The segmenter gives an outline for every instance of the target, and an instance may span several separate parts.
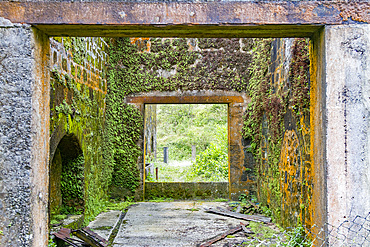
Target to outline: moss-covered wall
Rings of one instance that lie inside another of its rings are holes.
[[[102,208],[107,196],[108,185],[110,181],[112,168],[108,166],[104,166],[102,152],[103,141],[104,137],[103,132],[105,121],[106,77],[105,61],[107,60],[107,45],[103,39],[97,38],[50,38],[51,50],[51,60],[50,123],[50,155],[50,210],[51,214],[59,213],[61,208],[59,195],[61,196],[59,189],[63,190],[63,185],[68,191],[82,180],[83,182],[78,190],[82,190],[84,204],[82,208],[86,222],[96,215]],[[63,166],[67,166],[68,160],[60,161],[60,158],[77,157],[73,152],[82,152],[84,160],[78,162],[83,170],[77,177],[75,168],[71,167],[63,170]],[[71,176],[71,184],[63,183],[59,185],[62,171],[64,177]],[[66,137],[74,140],[61,147],[61,140]],[[62,164],[54,166],[62,161]]]
[[[243,140],[236,140],[243,144],[229,145],[234,149],[242,149],[244,163],[239,172],[242,180],[254,184],[257,179],[257,193],[260,200],[271,208],[276,218],[284,225],[293,225],[297,223],[310,224],[310,197],[312,189],[310,173],[309,118],[309,108],[308,41],[300,39],[172,39],[127,38],[110,39],[106,46],[102,40],[84,39],[64,39],[52,40],[52,60],[53,64],[51,100],[51,154],[54,155],[58,141],[66,134],[73,134],[77,139],[85,157],[84,179],[85,183],[85,214],[88,218],[96,213],[105,197],[105,193],[110,185],[112,195],[141,198],[143,173],[144,115],[143,107],[126,103],[128,98],[147,93],[175,95],[190,95],[196,92],[235,92],[249,95],[251,102],[248,107],[240,106],[234,114],[244,114]],[[106,59],[105,50],[107,46],[109,59],[106,84],[103,64]],[[240,124],[232,122],[231,126]]]
[[[259,40],[256,44],[251,69],[250,92],[252,101],[245,115],[244,136],[250,143],[250,149],[256,160],[257,189],[259,200],[270,207],[276,219],[284,226],[293,226],[298,223],[307,225],[311,225],[311,196],[312,188],[310,147],[309,104],[309,66],[308,39],[279,39],[269,40]]]
[[[250,64],[253,39],[200,39],[168,38],[164,39],[156,38],[123,38],[121,39],[111,39],[109,45],[108,93],[107,98],[107,122],[112,121],[112,127],[107,130],[111,141],[107,153],[115,154],[112,162],[119,173],[115,173],[112,185],[130,194],[129,191],[142,191],[141,182],[138,175],[143,170],[142,158],[143,141],[142,137],[143,123],[139,119],[144,119],[142,106],[135,108],[131,105],[125,104],[127,96],[133,96],[151,92],[163,92],[169,95],[184,95],[185,91],[189,96],[194,92],[216,91],[221,92],[243,92],[247,91],[250,74],[248,70]],[[230,145],[232,148],[243,149],[239,144],[242,140],[238,140]],[[121,138],[120,131],[116,128],[117,124],[121,128],[126,138]],[[231,123],[231,127],[236,128],[239,123]],[[123,119],[121,115],[122,111],[127,118]],[[242,105],[232,109],[243,109]],[[128,109],[134,115],[129,115]],[[118,152],[123,147],[129,147]],[[238,115],[237,111],[231,114]],[[119,159],[117,153],[122,155]],[[251,181],[245,176],[245,180]]]

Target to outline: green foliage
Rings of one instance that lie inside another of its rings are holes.
[[[63,103],[58,106],[57,105],[55,109],[57,113],[61,113],[65,115],[68,115],[73,113],[71,106],[68,104],[67,104],[66,100],[63,100]]]
[[[119,101],[113,100],[114,96],[118,96],[113,94],[107,96],[107,107],[105,135],[106,140],[105,149],[105,161],[107,166],[113,167],[112,185],[123,187],[133,192],[134,192],[139,184],[139,173],[137,165],[138,158],[141,153],[141,149],[136,145],[141,135],[143,128],[142,116],[138,110],[131,105],[123,104]]]
[[[117,210],[122,211],[122,212],[127,210],[129,206],[134,205],[132,204],[136,203],[130,200],[126,200],[128,201],[114,202],[110,202],[106,205],[105,210],[105,211],[112,210]]]
[[[298,225],[298,226],[286,232],[284,240],[280,240],[280,246],[293,247],[310,247],[312,246],[312,242],[307,236],[305,232],[305,228],[300,225]]]
[[[85,161],[83,155],[80,156],[63,164],[61,178],[61,189],[63,204],[61,211],[62,214],[78,214],[82,212],[84,207],[84,165]]]
[[[58,42],[63,43],[69,58],[78,64],[78,66],[70,66],[70,71],[64,58],[61,64],[56,64],[52,70],[50,84],[51,84],[50,127],[50,134],[61,133],[72,134],[77,137],[81,149],[85,158],[83,185],[77,184],[83,186],[84,211],[81,207],[74,208],[68,204],[61,210],[65,213],[84,213],[84,220],[86,224],[98,214],[104,208],[106,200],[108,196],[108,186],[111,181],[112,167],[106,166],[103,162],[103,151],[104,141],[103,131],[105,119],[105,94],[90,86],[95,83],[99,85],[103,84],[105,75],[104,66],[99,78],[91,77],[91,80],[86,79],[89,71],[94,71],[92,67],[101,69],[101,55],[94,60],[89,55],[93,51],[99,53],[99,48],[103,50],[105,48],[99,38],[74,38],[64,37],[62,38],[53,38]],[[79,83],[75,78],[79,79],[83,79],[85,83]],[[56,55],[53,61],[57,62]],[[81,194],[78,200],[81,201]],[[105,85],[101,86],[104,90]],[[94,41],[94,47],[91,46]],[[86,68],[90,66],[90,70]]]
[[[48,243],[48,247],[57,247],[57,245],[50,236]]]
[[[218,127],[217,132],[220,138],[219,138],[217,143],[211,143],[209,147],[198,155],[196,156],[196,160],[190,168],[187,175],[188,179],[193,178],[196,180],[205,181],[228,181],[228,158],[227,137],[227,133],[226,128]]]
[[[165,146],[169,147],[169,160],[190,160],[192,149],[192,145],[196,145],[197,153],[203,152],[205,150],[210,146],[211,142],[218,143],[219,141],[220,135],[218,127],[222,127],[227,140],[227,104],[186,104],[170,105],[157,105],[157,153],[163,152],[163,147]]]
[[[124,99],[130,88],[137,84],[125,80],[124,72],[114,68],[123,61],[136,50],[127,43],[129,39],[125,39],[120,42],[114,43],[118,46],[112,45],[109,51],[110,59],[110,69],[108,72],[108,93],[106,99],[106,115],[104,137],[103,156],[105,166],[113,168],[113,173],[111,185],[122,187],[130,191],[134,192],[139,184],[139,172],[137,162],[142,150],[137,144],[143,132],[143,117],[137,108],[124,103]],[[136,58],[132,57],[133,61]]]
[[[200,45],[206,50],[190,49],[187,39],[150,39],[151,52],[145,52],[148,41],[138,40],[132,43],[129,38],[117,38],[109,41],[108,87],[107,104],[103,154],[105,165],[114,168],[112,184],[121,186],[132,191],[138,186],[139,176],[137,164],[141,149],[136,145],[143,129],[142,122],[142,116],[123,103],[126,96],[134,93],[154,91],[197,90],[228,90],[245,91],[249,77],[248,68],[250,61],[249,53],[241,53],[239,39],[208,39]],[[204,141],[209,135],[196,135],[198,127],[205,124],[199,121],[189,133],[194,133],[184,137],[178,137],[177,140],[170,141],[164,144],[170,146],[170,158],[172,153],[178,154],[177,158],[182,159],[186,157],[190,157],[193,141],[200,143],[197,147],[198,151],[205,151],[210,144],[210,140]],[[181,122],[178,130],[171,129],[176,137],[179,131],[187,129],[185,123],[189,117],[188,112],[182,111],[179,119],[173,119],[174,123]],[[212,50],[213,44],[221,45],[225,49]],[[213,147],[214,151],[219,150]],[[186,150],[180,153],[179,150]],[[201,121],[209,121],[205,119]]]
[[[272,214],[276,219],[280,220],[280,213],[282,191],[281,192],[279,163],[285,129],[285,127],[294,128],[294,126],[300,126],[300,117],[309,113],[309,102],[310,102],[308,73],[309,64],[308,43],[308,39],[295,39],[292,48],[292,57],[289,69],[289,80],[283,84],[276,78],[272,81],[272,73],[276,68],[274,59],[278,59],[278,57],[271,57],[272,43],[272,39],[255,39],[252,54],[252,63],[249,69],[250,73],[249,94],[251,98],[251,102],[248,106],[244,116],[243,137],[251,142],[249,150],[254,154],[257,165],[256,170],[259,192],[259,197],[268,212]],[[296,113],[297,117],[293,116],[290,120],[287,114],[291,110]],[[285,117],[289,120],[284,122]],[[278,54],[275,48],[275,54]],[[280,74],[274,74],[278,77]],[[288,124],[291,126],[284,126]]]

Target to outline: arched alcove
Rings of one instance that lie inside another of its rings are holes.
[[[62,214],[78,214],[84,212],[84,157],[78,140],[75,135],[71,134],[63,136],[56,148],[53,156],[51,159],[49,174],[49,214],[51,218],[55,215]]]

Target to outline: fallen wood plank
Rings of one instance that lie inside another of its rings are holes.
[[[203,244],[199,245],[199,247],[206,247],[210,246],[215,243],[225,238],[229,235],[235,234],[237,232],[241,231],[242,229],[243,224],[241,222],[241,225],[237,227],[233,228],[222,234],[215,237]]]
[[[71,230],[71,229],[66,228],[62,228],[57,232],[52,234],[56,237],[56,238],[64,242],[69,244],[69,245],[74,247],[87,246],[83,244],[85,243],[84,242],[79,240],[70,238]]]
[[[73,234],[88,244],[93,247],[107,247],[108,245],[108,241],[103,238],[91,230],[90,228],[86,227],[84,228],[72,231],[72,235]]]
[[[260,222],[267,223],[271,222],[271,218],[263,216],[255,215],[247,215],[239,213],[228,211],[230,210],[219,210],[209,209],[205,211],[208,213],[212,213],[224,216],[226,216],[234,218],[241,219],[249,221]]]

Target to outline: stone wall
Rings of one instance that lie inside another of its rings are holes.
[[[204,200],[221,199],[219,198],[228,199],[229,197],[229,186],[227,182],[145,182],[145,198],[148,200],[161,198],[165,197],[167,198],[171,198],[175,200]]]
[[[68,159],[76,159],[80,152],[83,156],[85,161],[83,171],[78,181],[83,180],[84,213],[86,221],[95,215],[102,207],[102,202],[107,198],[106,194],[112,171],[109,167],[104,167],[102,154],[104,125],[105,121],[105,96],[107,92],[105,62],[107,58],[105,41],[101,38],[50,38],[51,63],[50,120],[50,161],[51,165],[50,174],[50,214],[57,214],[67,205],[61,205],[61,187],[59,182],[63,172],[66,177],[68,172],[63,170],[63,166],[67,165]],[[62,147],[61,140],[70,140],[68,143],[64,142]],[[62,156],[62,160],[58,163],[58,156]]]
[[[312,183],[311,166],[309,98],[309,67],[308,40],[302,39],[274,39],[271,44],[271,50],[269,71],[270,75],[271,92],[268,99],[261,99],[269,103],[269,107],[281,112],[281,117],[276,118],[270,117],[271,111],[265,111],[262,124],[261,156],[257,158],[258,197],[264,204],[269,206],[275,217],[284,226],[293,226],[299,223],[310,226],[312,222],[311,200],[312,196]]]
[[[46,70],[47,70],[48,41],[46,37],[27,25],[13,24],[7,20],[0,17],[0,133],[0,246],[27,246],[34,245],[45,246],[47,241],[47,224],[43,224],[47,219],[47,188],[48,180],[47,155],[48,139],[47,132],[39,130],[48,128],[49,124],[45,119],[49,118],[43,114],[48,111],[48,97],[43,97],[42,92],[48,91],[49,87]]]
[[[2,234],[0,234],[0,243],[3,247],[9,243],[13,243],[20,246],[29,244],[31,240],[31,193],[31,144],[31,118],[32,106],[31,101],[33,76],[32,72],[32,68],[34,61],[31,55],[32,47],[31,38],[32,32],[29,26],[15,25],[5,23],[1,23],[0,34],[0,90],[1,94],[0,101],[0,168],[1,172],[0,177],[0,229]]]
[[[243,166],[244,158],[241,130],[243,123],[243,116],[248,100],[246,93],[248,85],[249,73],[248,69],[250,62],[252,46],[249,39],[195,39],[173,38],[166,39],[154,38],[133,38],[129,39],[112,39],[110,45],[110,76],[108,87],[119,88],[116,94],[123,98],[119,99],[133,105],[144,115],[144,104],[167,103],[229,103],[229,118],[230,184],[232,197],[236,199],[241,192],[249,193],[254,184],[252,173]],[[143,165],[139,154],[139,158],[133,157],[132,160],[138,160],[141,172]],[[139,142],[137,146],[141,147],[143,144]]]

